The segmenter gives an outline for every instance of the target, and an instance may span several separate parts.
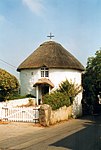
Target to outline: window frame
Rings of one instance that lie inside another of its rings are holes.
[[[45,77],[48,78],[49,76],[49,68],[45,66],[41,67],[41,77]]]

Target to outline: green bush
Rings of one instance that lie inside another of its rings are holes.
[[[66,79],[65,81],[64,81],[60,84],[58,89],[55,89],[57,90],[49,94],[47,94],[45,95],[43,101],[44,104],[47,104],[51,106],[53,110],[59,109],[60,107],[67,106],[67,107],[73,104],[73,102],[76,96],[79,92],[81,92],[82,89],[80,88],[82,87],[74,83],[70,82]]]
[[[60,84],[58,89],[56,90],[59,92],[65,93],[69,96],[73,103],[73,101],[75,96],[79,94],[77,93],[80,93],[82,89],[81,86],[75,83],[72,83],[72,81],[69,82],[67,79],[64,81],[60,83],[62,84]]]
[[[44,96],[44,100],[43,103],[45,104],[49,104],[52,108],[54,110],[61,108],[59,107],[68,106],[66,107],[70,106],[71,102],[70,104],[70,98],[66,95],[64,93],[58,92],[54,91],[56,92],[50,93],[52,94],[47,94]]]
[[[26,96],[22,96],[18,94],[15,94],[11,96],[10,95],[9,100],[21,99],[26,98]]]
[[[31,98],[35,98],[37,97],[31,94],[27,94],[26,97]]]

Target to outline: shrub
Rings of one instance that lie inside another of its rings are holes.
[[[54,92],[50,94],[46,94],[44,97],[43,103],[45,104],[49,104],[52,108],[54,110],[61,108],[59,107],[67,106],[68,107],[71,103],[70,102],[70,98],[66,95],[64,93],[58,92],[54,91],[56,92]]]
[[[57,90],[49,94],[46,94],[44,97],[43,103],[45,104],[49,104],[51,106],[53,110],[55,110],[61,107],[65,106],[69,107],[68,106],[72,105],[73,102],[76,96],[79,92],[81,92],[82,89],[80,88],[82,87],[77,84],[70,82],[66,79],[66,81],[64,81],[60,84],[58,89],[55,89]]]
[[[31,94],[27,94],[26,97],[31,98],[35,98],[37,97]]]
[[[64,81],[60,83],[62,84],[60,84],[58,89],[56,90],[59,92],[60,92],[64,93],[70,97],[71,101],[72,103],[74,99],[78,94],[79,93],[80,93],[82,89],[81,86],[77,85],[79,84],[74,83],[73,84],[71,80],[70,83],[67,79]]]
[[[22,96],[18,94],[14,95],[13,95],[9,97],[9,100],[21,99],[26,98],[26,96]]]

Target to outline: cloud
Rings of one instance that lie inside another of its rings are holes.
[[[43,0],[22,0],[23,4],[25,4],[30,10],[31,11],[37,15],[40,16],[43,14],[44,8],[42,1]]]

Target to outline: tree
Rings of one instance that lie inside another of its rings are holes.
[[[83,85],[84,91],[83,100],[85,100],[88,105],[93,105],[94,107],[97,103],[98,105],[98,95],[101,95],[101,49],[97,51],[96,52],[94,57],[90,57],[88,58],[86,70],[84,74],[83,75]]]
[[[0,69],[0,101],[9,99],[11,95],[12,95],[18,90],[19,84],[19,83],[16,77],[12,75],[6,71],[2,69]]]

